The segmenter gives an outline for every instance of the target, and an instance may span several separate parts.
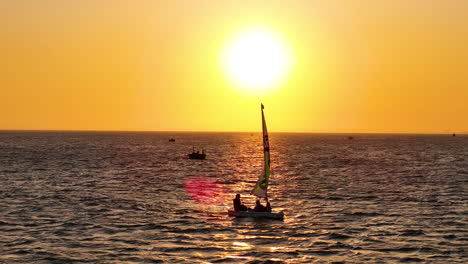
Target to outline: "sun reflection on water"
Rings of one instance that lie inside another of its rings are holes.
[[[280,250],[287,248],[285,247],[270,247],[270,251],[272,252]]]
[[[233,242],[234,248],[240,250],[247,250],[252,248],[253,247],[249,244],[244,242]]]

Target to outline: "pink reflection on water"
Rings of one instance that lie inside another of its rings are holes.
[[[185,190],[189,194],[192,199],[198,203],[208,205],[222,205],[225,201],[226,194],[224,192],[220,184],[210,178],[204,177],[198,176],[200,177],[191,177],[186,179],[184,183]]]

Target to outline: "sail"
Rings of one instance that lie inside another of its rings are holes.
[[[263,138],[264,158],[264,168],[263,172],[260,176],[254,188],[251,193],[252,194],[258,196],[258,197],[267,198],[267,191],[268,183],[270,175],[270,155],[268,135],[267,128],[263,111],[264,107],[261,103],[262,123]]]

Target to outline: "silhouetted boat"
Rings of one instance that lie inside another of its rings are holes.
[[[175,139],[174,138],[170,138],[169,141],[170,142],[175,142]]]
[[[202,153],[198,152],[200,151],[195,152],[194,146],[193,148],[193,152],[190,154],[188,154],[189,159],[204,159],[206,158],[206,154],[205,154],[203,149],[202,148]]]
[[[456,135],[454,132],[452,136],[455,137]]]
[[[355,138],[353,136],[349,136],[348,139],[351,140]]]
[[[268,197],[267,192],[270,175],[270,153],[268,135],[266,123],[263,110],[264,108],[263,104],[261,105],[263,140],[264,160],[264,164],[263,173],[259,177],[253,189],[250,194],[254,195],[260,198],[265,198],[268,206]],[[240,217],[265,218],[283,220],[284,216],[283,212],[274,213],[270,211],[262,211],[262,212],[250,210],[246,211],[242,211],[228,210],[228,216]]]
[[[229,216],[232,216],[240,218],[244,217],[257,218],[267,218],[272,219],[283,220],[284,218],[284,213],[282,212],[277,213],[267,212],[246,211],[237,211],[229,210],[228,213]]]

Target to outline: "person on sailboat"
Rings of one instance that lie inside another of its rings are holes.
[[[234,199],[233,200],[234,210],[237,211],[247,211],[248,209],[245,205],[241,203],[240,196],[240,194],[236,194],[236,198]]]
[[[256,205],[254,209],[253,210],[253,211],[260,212],[267,212],[267,208],[261,204],[260,200],[257,199],[256,201]]]

